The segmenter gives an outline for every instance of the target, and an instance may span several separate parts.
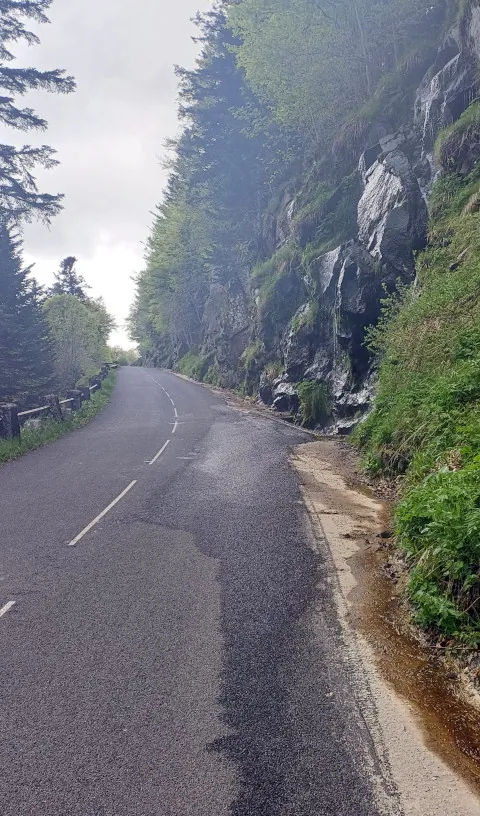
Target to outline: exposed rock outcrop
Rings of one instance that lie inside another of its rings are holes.
[[[438,171],[433,156],[435,140],[440,130],[456,120],[479,94],[480,7],[472,6],[461,24],[453,26],[439,48],[436,58],[414,94],[415,102],[402,127],[390,134],[384,124],[370,127],[359,166],[362,188],[358,204],[357,223],[350,240],[289,271],[288,286],[283,282],[283,295],[279,288],[280,300],[287,298],[296,312],[288,315],[285,329],[285,313],[260,315],[260,334],[271,338],[276,334],[276,343],[266,344],[268,354],[274,347],[284,366],[284,375],[274,384],[262,380],[260,397],[280,410],[295,411],[296,399],[295,384],[303,380],[317,380],[327,387],[332,399],[334,427],[340,432],[348,432],[358,416],[368,408],[373,391],[372,363],[364,344],[366,327],[378,321],[384,289],[391,291],[399,279],[404,282],[412,281],[415,274],[414,252],[425,246],[428,219],[427,194]],[[295,196],[289,191],[282,200],[283,210],[275,220],[277,247],[291,240],[301,249],[314,239],[323,219],[331,218],[331,207],[320,209],[317,219],[299,220]]]

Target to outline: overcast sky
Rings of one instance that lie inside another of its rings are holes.
[[[33,94],[27,100],[49,123],[48,133],[20,135],[20,140],[36,144],[46,143],[56,148],[62,165],[39,176],[41,192],[66,193],[65,208],[48,229],[38,224],[28,227],[26,233],[26,256],[35,262],[35,273],[42,283],[49,283],[62,258],[70,254],[79,257],[78,269],[91,286],[93,296],[101,295],[120,325],[113,341],[129,345],[123,323],[133,296],[132,274],[142,269],[143,247],[152,219],[150,213],[160,198],[165,182],[165,172],[160,165],[164,139],[177,133],[175,64],[192,66],[197,49],[190,39],[196,30],[190,21],[198,9],[206,10],[211,3],[205,0],[54,0],[49,13],[51,24],[37,28],[42,45],[18,50],[21,64],[43,69],[64,68],[77,79],[78,91],[70,96]],[[1,132],[1,141],[18,142],[19,137]]]

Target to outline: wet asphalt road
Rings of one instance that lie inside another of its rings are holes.
[[[87,427],[0,469],[0,610],[15,602],[0,619],[0,816],[346,816],[374,816],[379,812],[373,798],[374,753],[355,696],[332,601],[329,560],[313,553],[310,528],[295,476],[288,466],[289,448],[305,439],[299,430],[230,408],[207,390],[158,370],[121,369],[111,405]],[[131,489],[73,548],[67,545],[136,479]],[[168,440],[169,444],[154,464],[149,464]]]

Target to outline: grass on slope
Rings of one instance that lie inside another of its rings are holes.
[[[480,214],[478,210],[479,171],[464,179],[452,175],[441,180],[433,192],[429,248],[418,257],[418,285],[403,291],[399,299],[387,301],[383,321],[370,334],[370,344],[381,356],[378,399],[374,410],[356,432],[354,438],[363,449],[365,465],[373,474],[403,475],[402,497],[396,511],[397,540],[410,565],[410,596],[420,625],[474,644],[480,643]]]
[[[90,401],[84,403],[80,411],[74,413],[70,419],[60,422],[49,419],[44,421],[39,429],[28,428],[22,429],[20,440],[14,440],[10,441],[0,440],[0,464],[18,458],[27,452],[43,446],[86,424],[98,414],[108,403],[115,385],[116,377],[116,371],[112,369],[102,384],[102,389],[93,394]]]

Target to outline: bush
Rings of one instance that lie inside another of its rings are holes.
[[[406,554],[412,567],[409,589],[418,622],[423,626],[436,628],[450,635],[468,634],[470,641],[474,635],[480,640],[480,631],[474,632],[475,624],[480,620],[480,570],[480,455],[473,463],[464,468],[452,470],[446,465],[441,470],[426,477],[421,484],[408,491],[396,512],[398,543]]]
[[[440,133],[435,144],[435,156],[446,172],[459,172],[472,146],[478,145],[480,141],[480,102],[473,102],[458,120]]]
[[[303,426],[315,426],[326,422],[330,415],[331,411],[331,403],[328,392],[324,384],[317,381],[302,381],[297,386],[297,390],[300,402],[302,419]]]
[[[178,371],[189,378],[201,381],[203,378],[208,368],[208,359],[191,350],[178,361],[177,366]]]

